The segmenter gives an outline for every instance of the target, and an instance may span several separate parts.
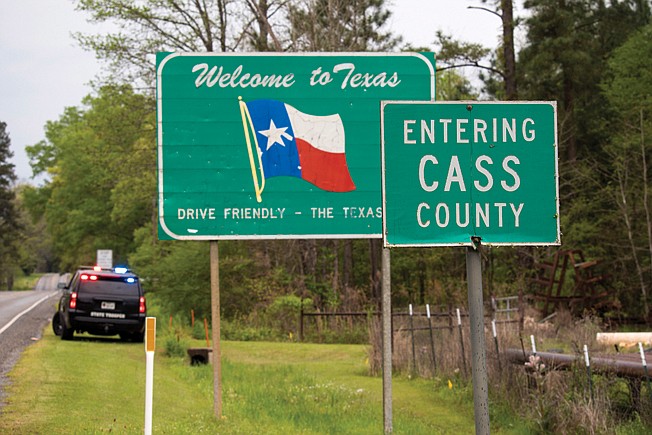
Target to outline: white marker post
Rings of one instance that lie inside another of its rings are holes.
[[[412,351],[412,376],[416,376],[417,369],[416,356],[415,342],[414,333],[413,310],[412,304],[409,304],[409,316],[411,337]]]
[[[464,372],[465,376],[467,373],[467,367],[463,336],[462,325],[460,310],[458,307],[456,310],[458,325],[458,326],[460,341],[460,346],[463,364]]]
[[[650,379],[648,371],[646,357],[644,351],[643,346],[641,342],[638,342],[638,344],[641,360],[644,369],[648,390],[652,399],[652,389],[650,385]]]
[[[534,335],[532,335],[530,336],[531,340],[532,351],[535,356],[536,356],[537,353],[535,340]]]
[[[145,422],[144,431],[145,435],[152,435],[152,416],[153,394],[153,381],[154,359],[156,335],[156,317],[147,317],[146,320],[145,342],[146,360],[146,381],[145,404]]]
[[[502,370],[500,357],[498,340],[497,336],[496,321],[495,319],[492,319],[491,323],[492,327],[492,331],[495,347],[496,355],[498,366],[499,374],[503,375],[502,374]]]
[[[583,347],[583,351],[584,355],[585,363],[587,370],[587,376],[589,384],[591,401],[593,402],[594,400],[593,386],[592,381],[592,377],[590,365],[590,361],[588,349],[588,346],[585,344]]]
[[[429,304],[426,304],[426,308],[429,327],[430,338],[431,344],[431,350],[433,366],[433,371],[436,371],[436,364],[435,345],[434,341],[433,330],[430,311]]]

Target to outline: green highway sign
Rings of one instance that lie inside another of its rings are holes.
[[[434,101],[434,55],[417,53],[300,53],[288,54],[160,53],[157,57],[157,98],[159,239],[201,240],[281,238],[380,238],[382,229],[380,133],[380,101],[400,99]]]
[[[381,105],[383,224],[384,245],[390,247],[472,245],[471,237],[479,237],[483,245],[560,245],[557,151],[557,114],[555,102],[454,102],[384,101]]]

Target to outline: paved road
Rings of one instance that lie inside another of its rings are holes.
[[[41,338],[43,329],[48,324],[54,313],[58,294],[57,285],[61,277],[57,274],[47,274],[42,277],[33,291],[0,291],[0,412],[3,406],[4,392],[4,387],[8,381],[7,374],[13,367],[18,360],[22,352],[28,345]]]

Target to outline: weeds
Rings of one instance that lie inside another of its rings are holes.
[[[580,354],[583,345],[587,344],[593,353],[609,351],[604,347],[600,347],[595,340],[596,334],[603,328],[598,318],[588,316],[578,320],[561,311],[553,322],[539,323],[532,318],[525,318],[523,333],[519,334],[516,324],[499,324],[497,329],[499,349],[497,354],[490,324],[486,329],[485,343],[490,391],[490,400],[500,403],[532,422],[536,433],[574,434],[650,433],[652,410],[645,385],[607,374],[592,374],[593,390],[592,394],[583,360],[571,370],[561,371],[548,367],[534,356],[523,367],[516,366],[501,358],[506,348],[530,350],[530,334],[535,337],[538,350]],[[470,385],[470,364],[465,371],[464,361],[469,362],[471,349],[468,334],[468,323],[463,320],[462,338],[455,323],[443,315],[433,326],[432,343],[428,321],[424,316],[413,317],[414,331],[410,329],[408,316],[395,316],[393,323],[393,369],[395,373],[426,378],[450,380],[451,385]],[[381,333],[380,320],[370,324],[369,333],[371,346],[368,351],[371,375],[382,372],[381,357]],[[432,356],[433,341],[435,353],[434,360]],[[414,352],[412,342],[414,336]]]

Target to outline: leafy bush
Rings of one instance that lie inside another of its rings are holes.
[[[276,333],[271,329],[266,327],[257,327],[248,325],[239,320],[233,320],[229,321],[222,321],[220,329],[220,335],[222,339],[236,341],[280,341],[280,334]]]
[[[179,357],[184,358],[187,354],[187,350],[190,346],[188,340],[184,338],[179,334],[169,334],[164,337],[163,342],[163,347],[165,354],[169,357]]]
[[[193,339],[201,340],[205,340],[206,338],[206,332],[203,320],[199,321],[197,318],[194,325],[192,328],[191,335]],[[208,332],[209,336],[209,341],[211,338],[211,329],[209,324],[209,328]]]
[[[367,344],[369,341],[369,329],[367,325],[357,324],[350,328],[346,327],[340,327],[336,329],[322,329],[321,332],[312,330],[308,332],[304,331],[304,341],[311,342],[329,344]]]
[[[289,334],[298,335],[298,330],[302,303],[305,311],[312,307],[312,300],[298,297],[294,295],[277,296],[266,311],[266,315],[267,323],[270,327],[278,330],[283,334]]]

